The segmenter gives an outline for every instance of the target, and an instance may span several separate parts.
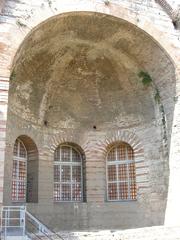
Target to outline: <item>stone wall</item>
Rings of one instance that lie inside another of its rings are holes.
[[[108,131],[103,130],[93,131],[80,131],[80,135],[78,135],[79,129],[68,134],[65,130],[63,134],[59,134],[59,130],[48,130],[44,127],[40,128],[15,115],[13,110],[9,109],[9,121],[6,128],[7,110],[8,78],[10,77],[11,65],[16,52],[13,67],[23,55],[23,51],[17,51],[21,43],[31,35],[38,24],[52,16],[65,12],[76,11],[89,11],[109,14],[128,21],[149,34],[147,38],[153,38],[155,43],[162,49],[163,54],[150,54],[153,48],[148,48],[146,44],[142,45],[142,49],[138,48],[140,52],[133,52],[136,57],[140,56],[139,66],[148,71],[155,81],[159,89],[165,110],[167,120],[168,144],[171,142],[171,149],[169,150],[167,145],[165,149],[170,152],[170,188],[167,213],[167,223],[177,224],[176,217],[174,217],[180,209],[178,209],[180,196],[177,192],[176,185],[179,180],[179,167],[178,163],[179,155],[179,109],[179,54],[180,50],[179,33],[174,27],[169,18],[155,1],[110,1],[109,5],[102,1],[61,1],[61,4],[57,1],[37,1],[29,3],[29,1],[12,1],[8,0],[6,3],[3,13],[0,17],[0,54],[0,101],[0,118],[2,127],[0,132],[1,150],[0,158],[1,160],[1,180],[4,175],[4,168],[5,138],[7,133],[6,143],[6,157],[4,193],[4,204],[10,204],[10,190],[11,182],[9,177],[12,171],[12,150],[15,139],[22,134],[32,137],[38,147],[39,153],[39,205],[29,205],[31,211],[41,218],[48,224],[52,223],[53,213],[57,214],[56,218],[63,222],[62,229],[71,228],[80,228],[79,224],[84,228],[92,228],[123,227],[121,228],[144,226],[155,224],[163,224],[166,204],[168,172],[167,156],[164,154],[164,143],[162,139],[162,126],[158,126],[158,122],[161,118],[158,108],[153,104],[156,124],[152,121],[147,125],[129,126],[124,129],[121,126],[115,129],[114,139],[118,131],[122,132],[125,130],[137,135],[143,145],[145,163],[143,167],[144,175],[148,170],[149,174],[145,177],[148,184],[144,187],[139,184],[139,194],[137,202],[129,203],[115,203],[115,205],[105,202],[105,183],[104,156],[97,146],[102,146],[106,139],[111,139],[111,123],[108,127]],[[66,204],[68,215],[62,214],[64,210],[64,205],[53,205],[52,192],[53,186],[52,184],[53,166],[52,154],[49,155],[51,146],[49,143],[55,137],[57,143],[62,143],[56,135],[74,136],[79,136],[72,141],[78,144],[78,139],[84,139],[83,147],[86,141],[86,148],[92,153],[88,155],[86,164],[89,169],[87,173],[87,203],[73,204]],[[128,220],[126,223],[121,217],[122,211]],[[112,223],[112,215],[115,215],[116,220]],[[1,194],[3,191],[3,180],[1,182]],[[102,216],[106,216],[107,221],[102,220]],[[159,56],[166,56],[166,62],[164,62],[165,57],[159,58]],[[45,214],[44,210],[48,205],[48,209]],[[97,157],[99,168],[96,167]],[[172,124],[172,116],[174,116],[174,123]],[[13,74],[11,74],[11,79],[13,83]],[[162,205],[162,212],[158,211]],[[55,220],[52,227],[59,227],[54,225]],[[154,95],[149,92],[149,96]],[[128,117],[127,122],[131,122]],[[138,219],[135,224],[134,219]],[[78,216],[79,222],[76,221]],[[144,51],[145,47],[148,51]],[[153,103],[153,96],[151,100]]]
[[[12,153],[14,141],[21,134],[29,136],[36,142],[39,153],[39,181],[38,204],[28,203],[28,210],[49,226],[55,230],[73,230],[102,229],[113,228],[118,229],[157,225],[163,224],[166,203],[167,187],[164,182],[168,180],[164,170],[167,174],[166,160],[161,153],[162,162],[156,149],[157,145],[161,145],[161,141],[158,141],[158,136],[150,134],[151,131],[158,131],[155,129],[150,129],[145,133],[137,128],[135,133],[128,130],[108,131],[107,132],[95,130],[83,132],[82,130],[72,130],[54,134],[49,134],[49,130],[45,128],[39,132],[36,126],[29,127],[26,121],[19,119],[12,113],[7,126],[7,141],[8,143],[6,157],[5,173],[4,202],[8,205],[12,205],[11,198],[11,182],[12,162]],[[53,196],[53,171],[54,149],[60,144],[65,142],[72,142],[77,144],[83,148],[86,156],[85,162],[86,174],[86,202],[80,203],[54,203]],[[138,195],[136,201],[114,202],[107,202],[106,193],[106,150],[109,145],[118,141],[124,141],[131,144],[135,152],[136,172],[137,187]],[[152,141],[156,141],[156,146],[152,147],[149,143],[149,138],[146,137],[147,133]],[[152,148],[156,154],[152,155]],[[12,128],[13,124],[17,128]]]

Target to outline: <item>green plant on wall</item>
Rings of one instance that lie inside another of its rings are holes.
[[[10,76],[10,81],[11,81],[15,80],[16,76],[15,70],[13,69]]]
[[[155,93],[154,98],[157,103],[160,104],[161,100],[160,94],[158,88],[155,88]]]
[[[162,123],[164,132],[163,137],[163,139],[166,143],[167,141],[167,137],[166,124],[166,120],[164,108],[161,102],[160,107],[160,109],[162,117]]]
[[[178,101],[178,96],[174,96],[173,99],[175,103]]]
[[[138,74],[138,76],[141,80],[143,85],[149,87],[150,85],[153,89],[154,93],[154,99],[159,106],[159,110],[161,114],[161,118],[163,130],[163,139],[166,143],[167,141],[167,137],[166,124],[166,120],[165,113],[163,105],[161,101],[161,98],[159,90],[153,81],[151,77],[148,73],[144,71],[140,71]]]
[[[152,79],[150,75],[146,72],[144,71],[140,71],[138,74],[139,78],[141,78],[143,85],[148,86],[152,83]]]
[[[150,75],[148,75],[150,74],[144,71],[140,71],[138,74],[138,76],[141,80],[143,85],[146,86],[152,86],[154,91],[154,97],[155,101],[159,104],[161,103],[161,99],[159,90],[153,81]]]

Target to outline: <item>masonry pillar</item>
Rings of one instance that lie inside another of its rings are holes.
[[[51,154],[46,153],[44,149],[39,149],[39,183],[38,187],[39,197],[38,202],[42,204],[40,205],[52,205],[53,201],[53,187],[54,189],[53,180],[53,160]]]
[[[3,200],[3,196],[4,174],[4,164],[5,158],[6,136],[6,126],[7,118],[8,98],[9,84],[10,70],[10,66],[12,59],[12,55],[14,55],[15,50],[12,46],[14,42],[14,38],[13,37],[13,41],[9,34],[12,30],[11,26],[13,26],[6,21],[1,15],[0,17],[0,207],[2,204]],[[4,0],[0,5],[0,13],[1,11],[3,6]]]
[[[101,138],[100,134],[94,132],[90,132],[88,138],[88,143],[85,147],[86,161],[85,165],[86,173],[85,172],[86,178],[86,198],[87,202],[92,204],[103,203],[105,199],[104,193],[105,191],[105,170],[106,172],[105,165],[106,167],[104,156],[104,152],[99,149],[99,146],[97,140]]]
[[[177,86],[177,96],[179,96],[177,101],[175,105],[174,113],[174,117],[171,136],[170,156],[169,157],[169,168],[170,172],[169,177],[169,186],[167,204],[165,219],[165,225],[168,226],[180,226],[180,95],[179,97],[180,89],[180,84],[178,81]]]
[[[3,192],[4,174],[4,163],[5,155],[6,137],[6,129],[7,111],[8,97],[9,79],[6,77],[0,76],[0,206],[2,205],[3,201]]]

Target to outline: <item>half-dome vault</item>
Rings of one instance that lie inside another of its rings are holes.
[[[135,124],[152,121],[155,117],[154,114],[152,94],[144,88],[137,74],[147,66],[152,68],[148,58],[152,61],[162,52],[150,38],[127,22],[109,16],[89,13],[77,13],[55,17],[36,28],[25,41],[19,51],[14,62],[14,66],[13,73],[17,76],[11,81],[10,98],[10,109],[14,112],[20,114],[22,118],[39,125],[46,121],[50,127],[60,128],[65,126],[70,128],[80,126],[90,127],[95,124],[107,127],[108,123],[113,123],[120,126],[123,121],[127,124],[126,116],[127,114],[133,119]]]

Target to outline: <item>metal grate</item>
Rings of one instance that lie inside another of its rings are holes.
[[[54,201],[58,202],[59,201],[82,201],[83,196],[82,195],[82,188],[83,190],[82,181],[82,158],[80,153],[75,149],[71,146],[66,145],[62,145],[56,149],[54,156]]]
[[[12,239],[40,239],[59,240],[63,240],[63,238],[58,234],[53,231],[46,226],[30,213],[27,211],[25,206],[2,206],[1,209],[1,224],[0,229],[1,227],[0,238],[1,240]]]
[[[0,239],[10,239],[14,238],[17,239],[21,239],[21,237],[25,236],[25,207],[23,206],[2,206],[1,209],[1,237]]]
[[[136,189],[136,182],[135,163],[133,157],[133,150],[128,144],[122,143],[121,144],[114,146],[109,152],[107,156],[107,198],[109,201],[128,200],[135,200],[137,196]]]
[[[13,156],[13,162],[12,181],[12,201],[22,202],[26,201],[26,184],[27,166],[27,153],[25,148],[22,142],[18,139],[17,139],[14,145]]]

